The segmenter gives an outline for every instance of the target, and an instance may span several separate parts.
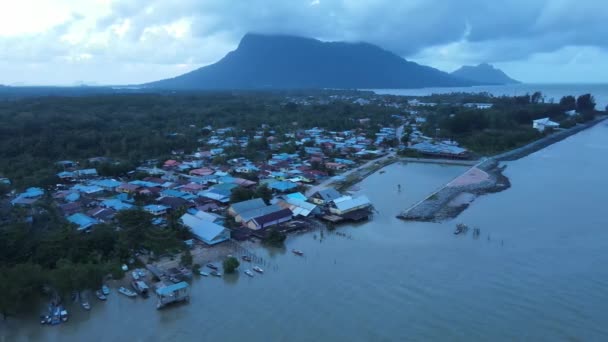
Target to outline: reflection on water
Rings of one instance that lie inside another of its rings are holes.
[[[455,221],[440,223],[403,222],[394,217],[397,213],[461,173],[464,167],[423,164],[395,164],[363,181],[358,192],[368,195],[378,211],[371,222],[289,237],[285,250],[261,247],[256,253],[273,265],[253,278],[242,275],[222,278],[202,277],[195,280],[190,303],[156,311],[153,298],[132,300],[112,294],[106,303],[96,303],[89,315],[73,307],[79,317],[60,327],[40,327],[34,320],[2,326],[1,336],[7,341],[32,340],[63,341],[155,341],[248,340],[252,341],[285,340],[295,341],[446,340],[605,340],[608,335],[608,275],[606,245],[608,241],[608,216],[604,214],[608,198],[608,161],[593,146],[608,146],[608,126],[600,125],[509,165],[506,171],[514,186],[507,191],[478,198]],[[458,221],[481,229],[479,239],[474,239],[471,233],[456,236],[452,233]],[[304,250],[305,256],[300,258],[289,252],[293,248]]]

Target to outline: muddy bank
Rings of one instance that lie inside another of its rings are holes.
[[[454,218],[467,208],[474,200],[478,196],[490,193],[500,192],[510,187],[509,179],[502,174],[506,166],[499,166],[499,162],[493,159],[489,159],[484,162],[477,165],[458,178],[448,184],[422,201],[399,214],[397,217],[404,220],[425,221],[441,221]],[[479,181],[467,181],[468,174],[474,176],[480,179]]]

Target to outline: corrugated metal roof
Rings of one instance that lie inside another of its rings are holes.
[[[237,214],[240,214],[245,212],[251,210],[264,207],[266,206],[265,202],[261,199],[259,198],[255,198],[257,199],[253,199],[236,203],[232,204],[231,207]]]
[[[155,291],[158,295],[163,296],[170,295],[177,291],[185,289],[189,287],[189,284],[185,282],[178,282],[180,283],[173,284],[159,288]]]
[[[276,205],[269,205],[271,206],[266,206],[259,208],[254,209],[238,214],[241,216],[242,220],[246,222],[252,219],[260,217],[271,214],[271,213],[276,212],[283,210],[280,206]]]
[[[367,206],[371,206],[371,203],[367,197],[363,195],[355,198],[349,196],[345,196],[339,199],[334,200],[334,204],[338,210],[342,211],[342,212],[358,208]]]
[[[226,228],[209,221],[204,220],[190,214],[184,214],[181,218],[183,224],[191,229],[192,233],[204,241],[212,241],[219,235],[226,230]]]

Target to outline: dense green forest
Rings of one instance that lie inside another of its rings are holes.
[[[510,97],[491,97],[486,94],[471,95],[463,94],[433,95],[427,99],[440,104],[427,114],[427,123],[422,128],[428,136],[439,136],[457,141],[467,148],[477,153],[491,155],[522,146],[552,132],[548,131],[541,133],[532,128],[532,121],[538,119],[547,117],[552,120],[560,123],[562,128],[568,128],[580,123],[593,119],[597,113],[595,109],[595,101],[590,94],[581,95],[577,98],[570,96],[563,97],[559,103],[547,103],[543,101],[543,95],[539,92],[529,95]],[[492,108],[482,110],[453,104],[464,102],[489,102],[493,104]],[[571,110],[576,110],[580,115],[569,117],[564,113]]]
[[[191,238],[191,234],[178,223],[178,219],[184,212],[179,210],[169,215],[167,228],[153,227],[151,214],[139,209],[121,211],[117,215],[117,225],[122,228],[118,231],[115,225],[100,224],[86,234],[76,230],[74,226],[67,223],[49,198],[42,200],[31,209],[15,209],[1,213],[6,217],[5,222],[0,222],[0,315],[5,317],[27,311],[34,306],[37,299],[45,298],[44,291],[51,299],[56,294],[65,297],[71,292],[86,289],[98,289],[106,275],[110,274],[117,278],[122,278],[121,264],[129,262],[136,251],[145,250],[157,256],[167,252],[174,253],[183,250],[183,240]]]
[[[370,117],[373,123],[386,123],[395,110],[378,106],[360,106],[338,101],[325,105],[299,105],[285,101],[285,97],[269,93],[256,93],[248,94],[214,93],[209,94],[183,94],[171,95],[153,94],[101,95],[78,97],[53,97],[25,98],[13,101],[0,101],[0,159],[4,162],[0,166],[0,176],[9,177],[18,187],[53,184],[55,171],[54,162],[67,159],[79,161],[94,157],[110,157],[121,161],[127,170],[146,158],[156,158],[169,155],[172,150],[180,149],[189,152],[202,145],[197,141],[206,133],[201,128],[210,125],[214,128],[235,127],[235,135],[250,135],[264,123],[278,132],[291,132],[295,129],[319,126],[331,129],[349,129],[357,126],[355,118]]]

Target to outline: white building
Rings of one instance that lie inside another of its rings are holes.
[[[538,120],[533,120],[533,128],[538,130],[540,132],[544,132],[546,128],[555,128],[559,127],[559,123],[551,121],[548,117],[547,118],[537,119]]]

